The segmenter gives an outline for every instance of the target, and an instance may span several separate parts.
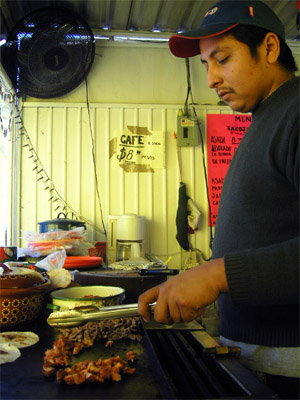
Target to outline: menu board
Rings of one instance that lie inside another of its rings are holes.
[[[208,226],[215,226],[220,198],[223,184],[225,176],[233,156],[237,148],[252,120],[251,115],[221,114],[207,114],[207,149],[208,183],[208,188],[211,210],[211,219],[208,215]]]

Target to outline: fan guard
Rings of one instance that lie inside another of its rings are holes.
[[[29,14],[16,24],[8,38],[4,57],[6,69],[9,76],[19,93],[38,98],[52,98],[61,96],[69,92],[79,85],[88,73],[93,63],[95,52],[95,41],[92,31],[86,22],[79,16],[69,10],[58,9],[49,7],[36,10]]]

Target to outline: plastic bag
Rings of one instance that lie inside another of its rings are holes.
[[[61,250],[53,253],[47,256],[47,257],[40,261],[36,263],[36,266],[45,270],[48,271],[60,268],[63,268],[66,258],[66,252],[65,250]]]
[[[46,270],[51,283],[51,289],[62,288],[68,287],[72,280],[71,275],[69,271],[63,268],[67,256],[65,250],[62,250],[52,253],[42,260],[36,263],[36,267]]]
[[[23,232],[23,238],[28,242],[26,248],[22,248],[23,255],[24,254],[31,257],[36,257],[46,256],[50,254],[64,249],[68,255],[88,255],[90,248],[95,247],[86,240],[86,233],[83,227],[78,227],[69,231],[57,231],[41,233],[30,231]]]

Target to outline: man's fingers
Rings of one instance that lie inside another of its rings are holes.
[[[169,307],[168,302],[164,301],[163,297],[160,292],[161,292],[161,286],[164,284],[160,284],[150,289],[143,293],[139,296],[138,305],[138,311],[142,318],[147,322],[149,322],[151,318],[151,314],[148,306],[156,301],[156,304],[154,312],[154,318],[157,322],[168,325],[172,324],[175,320],[179,322],[180,318],[178,307],[176,312],[176,306],[173,307],[172,316],[169,311]]]
[[[173,323],[173,321],[169,311],[168,303],[165,301],[160,297],[158,297],[157,302],[155,308],[154,314],[154,318],[157,322],[168,325]]]
[[[138,311],[142,318],[147,322],[149,322],[151,318],[151,314],[150,310],[149,305],[156,301],[157,298],[159,293],[159,285],[148,290],[140,295],[138,301]]]
[[[204,308],[200,308],[184,307],[179,307],[182,321],[186,322],[190,322],[191,321],[202,315],[204,311]]]
[[[183,322],[183,321],[180,308],[179,307],[176,300],[174,299],[170,300],[168,305],[169,309],[169,313],[170,317],[173,322],[171,323],[178,323]]]

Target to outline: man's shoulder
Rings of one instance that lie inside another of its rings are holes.
[[[294,112],[298,113],[299,109],[299,100],[300,94],[299,85],[300,81],[299,77],[293,77],[284,83],[280,86],[270,95],[269,99],[270,103],[269,104],[272,108],[274,113],[276,111],[279,115],[283,113],[290,112],[294,113]]]

